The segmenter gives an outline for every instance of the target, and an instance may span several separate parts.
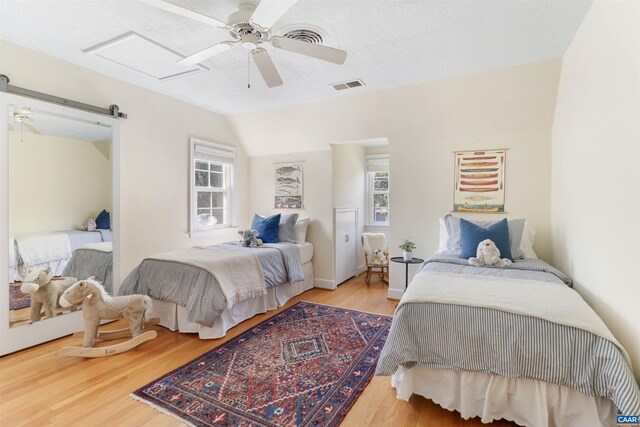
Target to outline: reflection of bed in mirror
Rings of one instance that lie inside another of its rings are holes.
[[[10,252],[9,271],[9,282],[22,281],[30,268],[40,268],[44,269],[50,267],[55,275],[61,275],[76,249],[84,245],[102,242],[112,242],[112,232],[108,230],[85,231],[81,230],[68,230],[61,231],[20,234],[10,238],[10,246],[15,249]]]
[[[83,245],[77,248],[63,271],[62,275],[66,277],[75,277],[82,281],[92,276],[103,285],[105,289],[108,293],[112,293],[113,287],[112,275],[113,255],[113,243],[108,241]]]

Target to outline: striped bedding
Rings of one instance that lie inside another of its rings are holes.
[[[624,354],[613,342],[585,330],[549,321],[539,317],[519,314],[510,311],[466,304],[426,302],[400,304],[394,317],[389,336],[379,359],[376,375],[391,375],[401,366],[409,368],[419,364],[427,367],[486,373],[513,378],[523,378],[543,381],[569,387],[589,396],[600,396],[610,399],[622,414],[640,414],[640,391]],[[511,268],[503,269],[470,266],[454,258],[427,259],[418,272],[438,272],[512,278],[516,287],[518,278],[570,286],[572,281],[567,276],[540,260],[524,260],[515,262]],[[548,304],[563,304],[554,300]]]
[[[72,277],[83,279],[93,276],[102,284],[107,292],[111,293],[113,289],[112,270],[113,265],[112,242],[101,242],[99,243],[92,243],[81,246],[74,252],[69,262],[62,273],[63,276]]]
[[[144,259],[125,279],[119,290],[119,295],[140,294],[148,295],[154,298],[172,302],[187,307],[187,321],[211,327],[227,307],[226,300],[215,277],[202,268],[173,262],[150,259]],[[277,243],[262,246],[258,248],[242,248],[242,250],[254,252],[257,256],[264,274],[266,287],[268,288],[285,283],[296,283],[304,280],[299,250],[296,245],[289,243]],[[236,243],[231,244],[213,245],[217,248],[231,247],[235,250],[239,249]]]

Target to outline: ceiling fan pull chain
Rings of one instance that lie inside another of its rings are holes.
[[[251,88],[250,83],[250,79],[251,61],[250,63],[251,55],[251,51],[248,51],[248,86],[247,86],[249,90]]]

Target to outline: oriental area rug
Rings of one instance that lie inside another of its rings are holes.
[[[392,317],[306,302],[301,302],[264,321],[242,334],[132,393],[132,397],[193,426],[337,426],[373,376],[378,358],[389,332]]]
[[[29,294],[22,293],[20,290],[20,285],[10,285],[10,310],[16,310],[28,307],[30,307],[31,302]]]

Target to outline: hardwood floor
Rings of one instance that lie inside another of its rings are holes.
[[[392,315],[397,301],[386,299],[387,286],[375,279],[368,288],[362,275],[343,284],[335,291],[313,289],[289,301],[287,305],[279,310],[256,316],[229,331],[226,337],[218,340],[200,340],[193,334],[182,334],[157,326],[158,338],[126,353],[105,358],[87,359],[57,356],[58,347],[69,345],[80,345],[80,338],[66,337],[0,358],[0,426],[151,426],[156,427],[181,425],[177,420],[129,397],[132,391],[219,345],[300,300],[304,300],[384,314]],[[396,399],[388,377],[374,377],[345,418],[341,426],[427,426],[431,427],[486,426],[477,419],[463,421],[457,412],[450,412],[422,397],[414,396],[407,402]],[[109,330],[124,327],[120,320],[109,325]],[[501,421],[491,425],[514,427],[513,423]]]

